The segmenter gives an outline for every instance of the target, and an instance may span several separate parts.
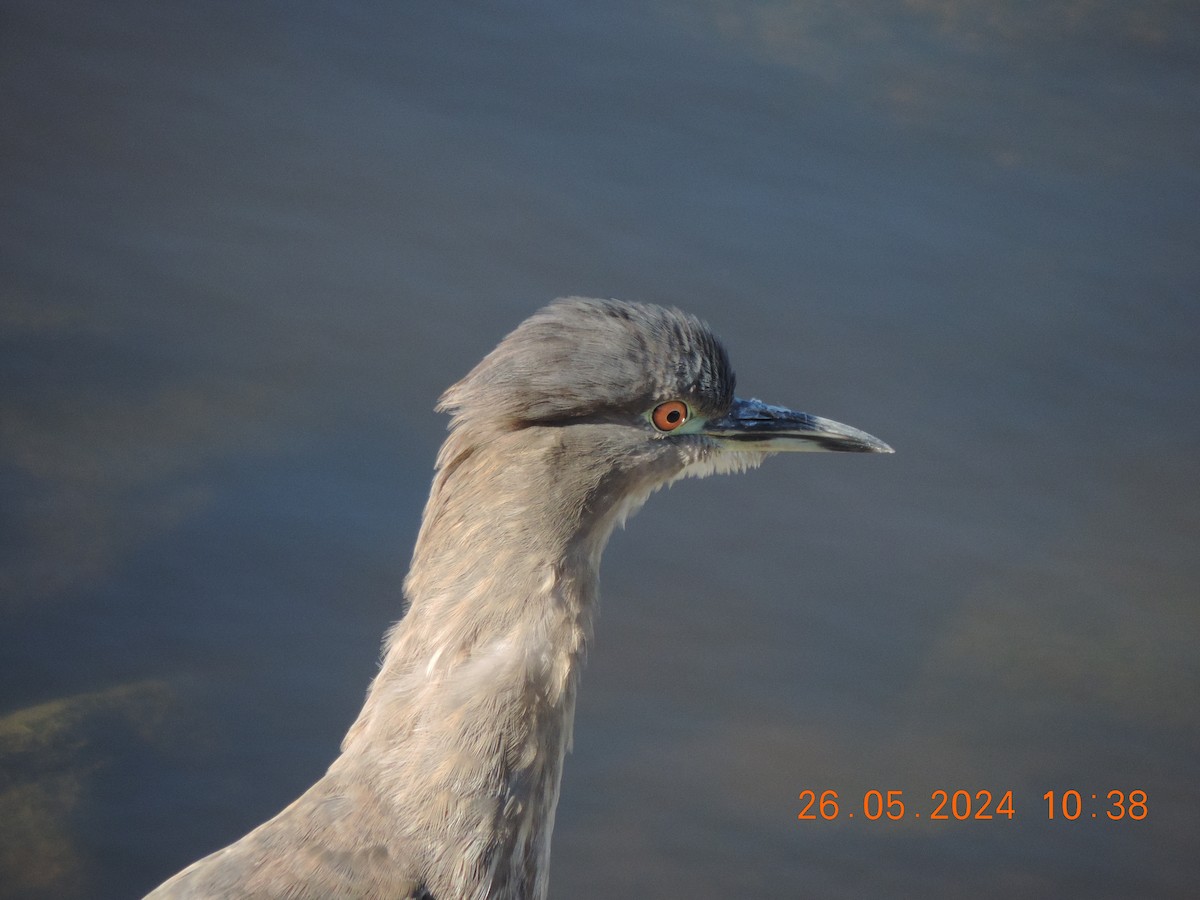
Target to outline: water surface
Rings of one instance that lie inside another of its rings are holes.
[[[0,248],[0,752],[0,896],[130,898],[273,814],[324,771],[358,708],[398,595],[445,421],[431,411],[437,396],[528,313],[563,293],[675,303],[708,319],[729,346],[742,392],[850,422],[894,444],[897,456],[781,458],[746,476],[683,483],[654,499],[606,554],[603,611],[584,684],[554,841],[552,897],[1191,896],[1200,888],[1198,604],[1200,187],[1200,15],[1185,3],[668,2],[653,4],[8,3],[0,20]],[[848,814],[869,789],[902,790],[918,820],[797,822],[802,790],[839,790]],[[1014,791],[1013,820],[929,822],[935,790]],[[1148,818],[1112,822],[1091,795],[1146,790]],[[1048,821],[1042,794],[1076,789],[1086,798],[1080,819]]]

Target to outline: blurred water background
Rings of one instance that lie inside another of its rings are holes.
[[[602,613],[583,689],[554,842],[551,897],[1180,897],[1200,895],[1200,550],[1200,8],[1187,0],[907,0],[660,0],[648,3],[5,2],[0,22],[0,897],[131,898],[279,810],[327,767],[375,669],[381,633],[400,614],[400,588],[445,421],[431,411],[437,396],[529,313],[559,294],[612,296],[678,305],[707,318],[729,346],[742,392],[852,423],[895,445],[894,458],[810,456],[774,460],[748,476],[682,483],[653,501],[608,548]],[[1014,791],[1013,820],[929,822],[936,789]],[[911,813],[902,823],[848,817],[868,789],[903,790]],[[798,822],[800,791],[838,789],[845,808],[837,822]],[[1108,821],[1105,793],[1147,791],[1148,817]],[[1085,799],[1080,819],[1048,821],[1043,793],[1075,789]]]

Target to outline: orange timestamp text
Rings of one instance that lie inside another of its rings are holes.
[[[873,789],[844,798],[835,790],[818,791],[807,789],[799,793],[801,808],[797,815],[799,821],[831,821],[859,816],[870,821],[916,819],[932,821],[960,821],[1015,820],[1017,813],[1013,790],[934,790],[927,801],[916,802],[906,799],[903,791]],[[1042,796],[1048,820],[1063,819],[1073,821],[1080,819],[1143,820],[1148,816],[1148,796],[1145,790],[1114,790],[1092,793],[1071,789],[1063,792],[1048,791]]]

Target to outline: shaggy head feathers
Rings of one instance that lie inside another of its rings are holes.
[[[472,428],[511,430],[531,425],[626,419],[643,413],[665,399],[683,399],[704,416],[720,416],[733,402],[735,378],[724,348],[702,321],[678,310],[619,301],[571,297],[555,301],[523,322],[464,378],[444,393],[437,408],[453,415],[451,429]]]

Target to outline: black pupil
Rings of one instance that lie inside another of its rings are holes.
[[[672,424],[677,423],[681,417],[681,413],[677,410],[670,410],[667,415],[667,421]]]

